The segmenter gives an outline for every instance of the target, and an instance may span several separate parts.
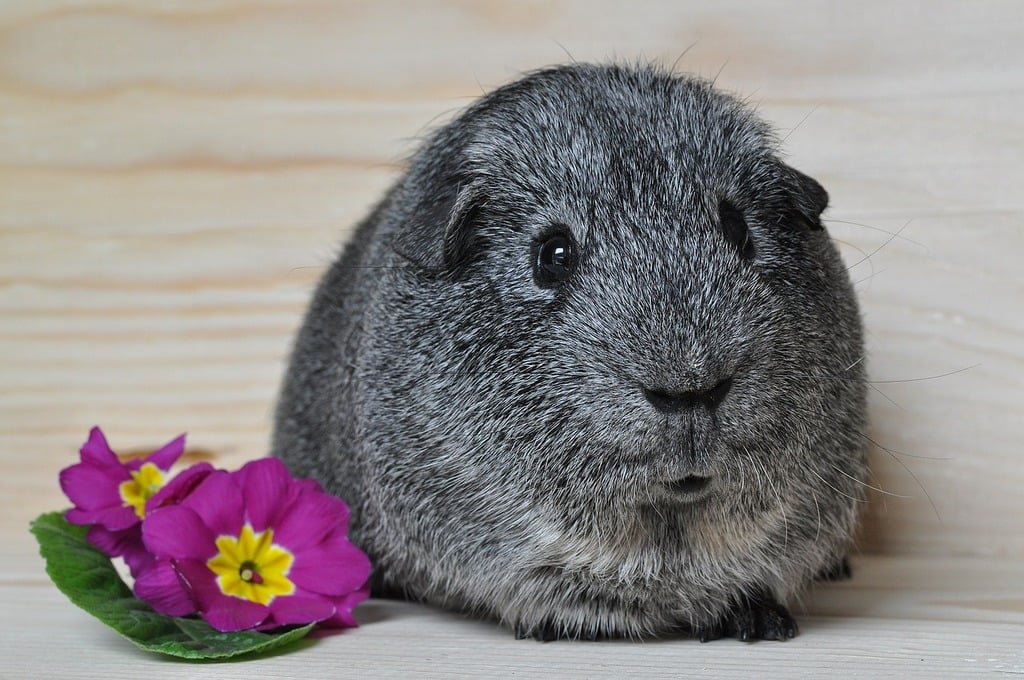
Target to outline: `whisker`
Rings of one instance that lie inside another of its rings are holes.
[[[857,251],[863,256],[867,256],[868,254],[866,250],[855,244],[851,242],[836,238],[831,239],[836,243],[842,245]]]
[[[882,494],[893,497],[907,499],[912,499],[915,497],[887,491],[883,489],[873,486],[856,478],[837,467],[833,465],[832,468],[837,472],[859,484],[867,488]]]
[[[862,259],[846,269],[849,271],[858,266],[865,261],[868,260],[888,245],[894,240],[901,235],[904,230],[911,224],[912,220],[908,220],[898,231],[894,233],[880,245]]]
[[[983,364],[977,362],[976,364],[945,373],[936,375],[914,378],[894,380],[889,380],[869,381],[870,384],[885,384],[900,383],[915,382],[931,380],[947,377],[970,370],[977,368]]]
[[[756,458],[756,455],[749,458],[761,469],[777,500],[783,516],[784,528],[784,544],[782,554],[785,555],[788,553],[788,539],[789,535],[788,522],[788,518],[785,509],[785,505],[782,496],[768,472],[763,463]]]
[[[912,378],[900,379],[864,380],[869,386],[915,382],[940,379],[978,368],[984,364],[981,362],[940,374]],[[800,379],[814,379],[859,382],[858,378],[853,378],[842,374],[854,368],[863,358],[863,356],[838,374],[804,373],[793,371],[786,374],[785,378]]]
[[[872,383],[868,382],[866,385],[876,393],[880,395],[889,402],[893,405],[901,410],[905,410],[902,406],[878,388]]]
[[[868,503],[865,499],[855,497],[847,494],[841,491],[834,486],[810,467],[805,468],[819,479],[819,480],[838,494],[846,498],[854,501],[858,503]]]
[[[893,451],[888,448],[883,446],[864,433],[858,433],[873,445],[889,454],[914,480],[925,495],[935,514],[941,525],[944,523],[933,499],[915,473],[901,460],[897,457]]]
[[[859,286],[864,283],[871,280],[876,276],[884,272],[886,270],[882,269],[877,271],[873,270],[870,274],[864,277],[853,282],[854,287]]]
[[[886,451],[890,454],[914,459],[936,461],[950,461],[955,460],[955,457],[949,456],[927,456],[919,454],[914,454],[893,449],[887,447]],[[858,435],[863,437],[873,444],[877,446],[879,445],[864,433],[858,433]]]
[[[874,230],[883,233],[898,237],[902,240],[917,246],[927,251],[930,250],[927,245],[901,235],[899,232],[892,232],[883,228],[862,223],[851,221],[829,218],[827,222],[861,227]]]
[[[874,253],[869,254],[863,249],[857,245],[834,237],[829,236],[833,241],[838,244],[844,245],[856,251],[861,255],[861,259],[853,265],[847,268],[848,273],[866,260],[870,269],[870,273],[865,277],[852,283],[855,287],[860,285],[866,281],[870,281],[875,276],[879,273],[875,268],[874,262],[870,258]]]
[[[787,142],[790,136],[799,128],[820,108],[820,104],[814,106],[797,124],[797,125],[790,129],[790,130],[784,137],[782,141],[783,143]]]

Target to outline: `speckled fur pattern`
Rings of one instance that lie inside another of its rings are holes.
[[[426,140],[404,175],[364,222],[319,286],[299,334],[279,404],[273,450],[298,475],[314,477],[353,506],[351,536],[374,560],[373,589],[497,619],[521,635],[545,639],[693,635],[784,638],[796,633],[784,604],[816,577],[840,565],[848,549],[867,472],[864,448],[865,386],[861,323],[849,276],[819,217],[828,199],[821,185],[782,162],[774,135],[743,103],[697,79],[646,66],[574,65],[539,71],[486,95]],[[556,225],[565,225],[578,247],[579,263],[569,280],[554,289],[538,285],[533,272],[537,246]],[[719,406],[663,414],[646,399],[642,389],[704,390],[729,376],[733,386]],[[717,206],[725,198],[743,212],[755,254],[746,261],[724,236]],[[708,477],[711,491],[698,501],[684,502],[665,483],[691,476]]]

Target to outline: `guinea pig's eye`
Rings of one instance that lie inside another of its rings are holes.
[[[725,236],[744,260],[751,260],[754,256],[754,246],[744,214],[730,202],[724,199],[719,203],[719,214],[721,227]]]
[[[536,282],[543,287],[554,287],[569,278],[576,266],[576,248],[571,238],[567,233],[559,231],[544,238],[535,248],[535,258],[534,269]]]

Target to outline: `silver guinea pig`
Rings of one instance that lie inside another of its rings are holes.
[[[425,141],[405,172],[361,224],[319,285],[295,345],[277,410],[273,450],[296,474],[314,478],[352,505],[351,536],[372,558],[374,594],[402,596],[498,620],[520,636],[538,639],[685,636],[786,639],[798,631],[785,602],[820,575],[843,576],[867,469],[864,440],[866,388],[860,316],[849,276],[820,218],[829,196],[818,182],[783,163],[772,131],[746,105],[703,81],[650,66],[576,64],[539,71],[485,95]]]

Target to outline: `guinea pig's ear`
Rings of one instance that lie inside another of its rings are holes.
[[[482,200],[479,186],[467,178],[453,174],[430,183],[430,186],[421,186],[407,213],[403,224],[399,226],[392,243],[392,249],[405,259],[428,274],[457,273],[473,258],[473,227],[479,215]]]
[[[781,219],[792,226],[806,228],[812,230],[823,230],[823,226],[820,217],[829,204],[829,195],[822,185],[809,176],[779,161],[778,166],[780,170],[784,190],[788,196],[788,205],[782,212]]]

